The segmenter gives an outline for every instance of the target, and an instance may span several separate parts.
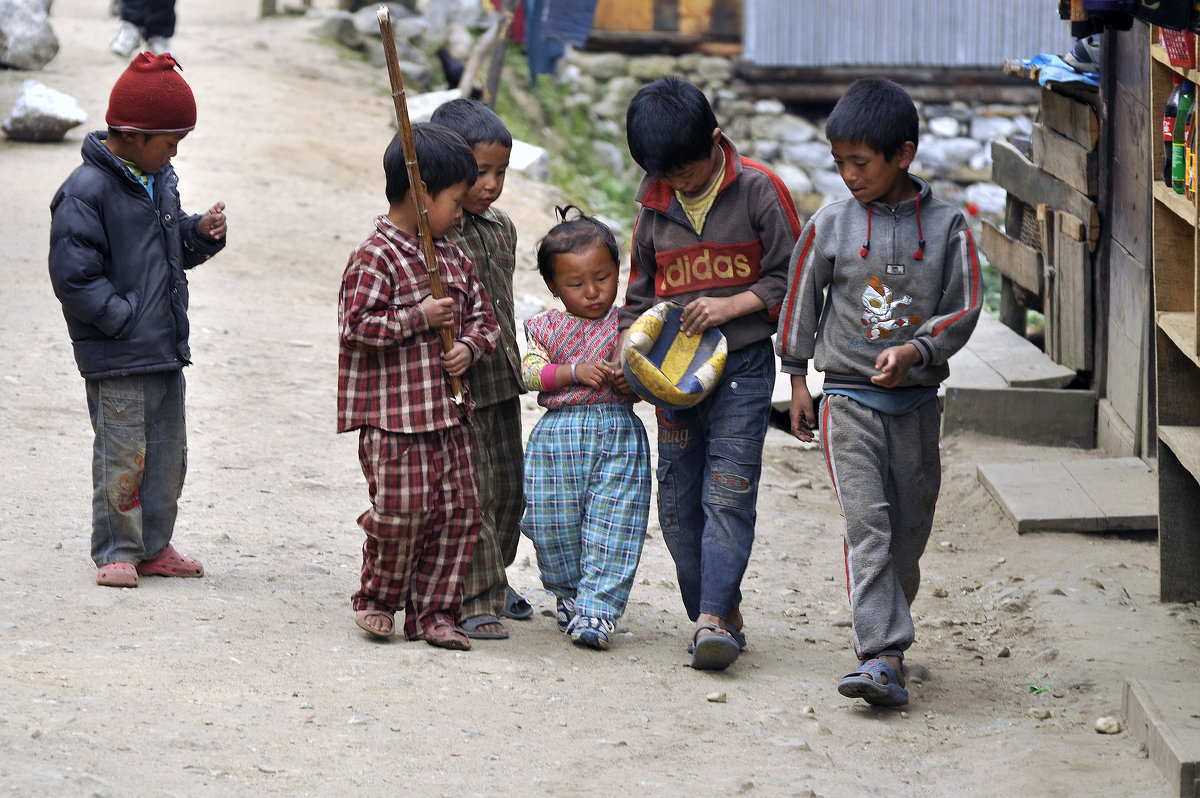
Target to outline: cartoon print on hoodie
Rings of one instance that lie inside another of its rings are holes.
[[[919,324],[922,320],[920,316],[912,316],[896,315],[899,310],[911,304],[913,300],[908,294],[894,301],[891,289],[882,283],[877,276],[873,276],[868,280],[868,285],[861,298],[863,307],[862,324],[868,328],[867,337],[870,341],[889,338],[892,330],[915,324]]]

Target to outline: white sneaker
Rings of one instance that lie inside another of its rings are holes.
[[[117,34],[109,46],[110,51],[121,57],[129,57],[141,42],[141,36],[139,29],[131,23],[126,21],[121,26]]]
[[[147,42],[148,49],[156,55],[166,54],[172,52],[172,43],[170,38],[164,37],[150,37]]]

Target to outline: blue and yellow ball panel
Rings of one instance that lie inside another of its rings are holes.
[[[684,408],[693,406],[706,397],[716,385],[724,368],[727,351],[726,340],[718,328],[711,328],[698,335],[687,336],[679,332],[683,306],[664,301],[651,308],[631,325],[627,344],[622,356],[624,374],[631,388],[643,399],[659,407]]]

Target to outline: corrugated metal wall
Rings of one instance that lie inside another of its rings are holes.
[[[744,57],[756,65],[778,67],[843,67],[866,66],[924,67],[962,66],[1000,68],[1006,59],[1024,59],[1043,52],[1065,53],[1072,43],[1067,23],[1059,19],[1055,0],[744,0]]]

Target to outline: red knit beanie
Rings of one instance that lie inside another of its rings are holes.
[[[108,126],[115,129],[150,134],[180,133],[192,130],[196,123],[196,106],[192,92],[177,69],[178,65],[170,54],[157,55],[150,52],[142,52],[136,56],[114,85],[110,95],[106,119]]]

